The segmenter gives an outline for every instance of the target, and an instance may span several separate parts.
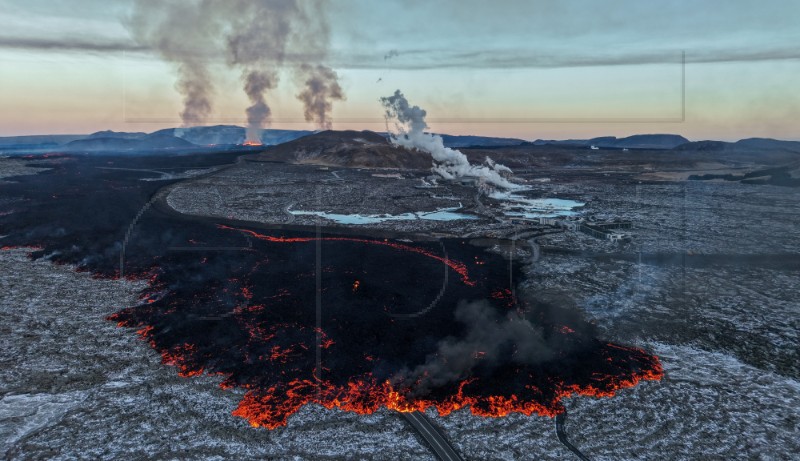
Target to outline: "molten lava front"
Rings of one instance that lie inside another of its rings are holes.
[[[240,387],[248,390],[234,414],[247,419],[253,426],[275,428],[287,424],[287,418],[309,403],[367,415],[381,408],[404,412],[435,408],[441,416],[468,407],[474,415],[498,418],[513,413],[553,416],[562,411],[561,399],[574,395],[605,397],[644,380],[659,380],[663,372],[657,358],[641,350],[600,342],[591,335],[591,328],[575,317],[570,319],[556,307],[518,302],[506,285],[508,266],[500,257],[482,255],[480,264],[466,264],[478,250],[459,241],[447,242],[448,254],[458,255],[458,259],[437,255],[435,246],[355,237],[279,235],[220,225],[216,229],[256,240],[253,251],[238,265],[225,264],[225,281],[208,279],[189,284],[170,277],[169,261],[164,261],[144,303],[111,316],[121,326],[133,327],[163,355],[163,363],[176,366],[180,374],[187,377],[206,373],[224,376],[222,388]],[[543,359],[526,362],[513,359],[517,343],[501,344],[499,357],[477,349],[467,352],[472,358],[468,375],[458,379],[427,382],[437,366],[438,344],[470,335],[468,326],[453,317],[460,300],[482,300],[499,320],[513,318],[527,326],[534,324],[543,337],[542,345],[553,350]],[[443,266],[458,276],[449,278],[444,299],[423,317],[399,320],[393,313],[407,314],[429,304],[441,287]],[[316,326],[316,243],[322,246],[322,324]],[[203,255],[203,265],[214,264],[213,255]],[[322,360],[319,369],[315,362],[318,349]]]

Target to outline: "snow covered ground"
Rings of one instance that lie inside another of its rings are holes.
[[[72,459],[76,458],[161,459],[433,459],[427,449],[400,416],[384,411],[367,417],[310,406],[291,418],[287,427],[273,431],[251,428],[246,422],[231,415],[241,393],[218,389],[216,378],[179,378],[173,368],[161,365],[159,357],[130,331],[118,328],[103,318],[125,304],[135,302],[141,284],[97,279],[47,262],[29,262],[23,250],[0,251],[2,303],[0,390],[0,446],[6,459]],[[705,351],[697,347],[645,341],[638,343],[661,356],[667,373],[663,382],[642,384],[609,399],[575,398],[568,400],[567,430],[572,442],[593,459],[789,459],[800,450],[797,434],[800,421],[800,385],[797,380],[748,365],[726,353]],[[553,419],[515,415],[501,419],[483,419],[464,411],[445,417],[431,415],[466,459],[570,459],[571,455],[556,439]]]
[[[132,331],[118,328],[104,317],[136,301],[143,284],[124,281],[99,280],[68,267],[27,260],[25,249],[0,250],[0,459],[46,459],[367,459],[432,460],[430,451],[401,417],[385,410],[366,417],[309,405],[289,419],[288,427],[272,431],[251,428],[244,420],[231,416],[242,392],[221,390],[215,377],[182,378]],[[566,427],[571,442],[593,460],[732,459],[791,460],[800,450],[800,310],[797,270],[774,264],[642,264],[626,259],[597,259],[571,254],[546,253],[526,271],[526,290],[566,294],[608,340],[640,346],[660,355],[666,374],[661,382],[641,384],[612,398],[572,398],[565,402],[568,412]],[[763,186],[694,184],[596,188],[584,212],[634,220],[637,238],[628,251],[710,254],[796,254],[798,250],[796,191]],[[444,418],[430,415],[466,459],[495,460],[531,459],[552,460],[576,459],[556,438],[553,419],[515,415],[500,419],[483,419],[463,410]],[[542,237],[541,244],[608,250],[607,244],[577,232]],[[35,172],[21,163],[8,161],[4,176]],[[573,197],[579,186],[554,185],[562,193]],[[268,210],[277,216],[286,215],[283,205]],[[411,209],[395,203],[397,214]],[[431,200],[432,209],[448,205]],[[220,211],[231,203],[220,198]],[[466,194],[450,201],[470,200]]]
[[[28,262],[25,250],[0,250],[0,289],[1,293],[0,355],[0,457],[7,459],[336,459],[433,459],[401,416],[387,412],[365,417],[309,406],[290,419],[289,427],[272,431],[251,428],[247,422],[231,415],[242,393],[220,390],[217,379],[208,377],[186,379],[178,377],[174,368],[161,365],[159,356],[131,330],[121,329],[104,318],[126,304],[135,303],[141,283],[101,280],[44,261]]]

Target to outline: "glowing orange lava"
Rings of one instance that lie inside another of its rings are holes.
[[[441,417],[463,408],[470,408],[471,413],[476,416],[498,418],[514,413],[552,417],[564,411],[559,401],[574,396],[611,397],[619,390],[636,386],[641,381],[656,381],[662,378],[663,370],[656,356],[648,356],[652,359],[649,367],[625,377],[597,376],[597,382],[586,384],[570,384],[556,383],[554,392],[548,401],[522,399],[516,396],[488,395],[472,395],[469,390],[478,386],[478,378],[462,381],[454,394],[443,399],[414,398],[396,388],[388,381],[378,383],[369,374],[351,381],[345,386],[338,386],[326,381],[294,380],[286,386],[274,386],[264,390],[249,390],[232,414],[248,420],[252,426],[273,429],[286,425],[287,418],[309,403],[319,404],[328,409],[338,409],[359,414],[371,414],[381,408],[402,412],[425,411],[430,408],[434,408]],[[645,356],[646,352],[628,348]]]
[[[251,426],[273,429],[285,426],[289,418],[307,404],[317,404],[329,409],[336,409],[359,414],[371,414],[382,408],[399,412],[425,411],[434,408],[440,416],[446,416],[457,410],[468,408],[473,415],[494,418],[504,417],[513,413],[553,417],[563,412],[562,399],[575,396],[612,397],[620,390],[633,387],[643,381],[658,381],[664,376],[659,358],[637,348],[602,342],[602,354],[607,361],[605,371],[592,373],[589,381],[571,382],[553,377],[545,379],[549,388],[546,393],[532,383],[525,386],[525,395],[501,395],[483,392],[482,388],[486,383],[476,377],[466,379],[454,385],[452,391],[438,397],[413,397],[413,391],[396,386],[388,380],[378,382],[370,373],[352,377],[344,385],[321,379],[295,378],[285,382],[275,382],[266,387],[240,383],[247,391],[232,415],[247,419]],[[220,386],[223,390],[238,387],[229,374],[206,370],[196,362],[197,346],[189,343],[182,343],[162,352],[162,363],[176,367],[181,377],[195,377],[206,373],[225,377]],[[271,346],[268,357],[259,358],[277,364],[286,364],[295,355],[308,349],[301,344],[284,347]],[[152,338],[153,328],[148,326],[137,331],[141,338],[156,346]],[[316,330],[323,349],[331,347],[335,343],[320,329]],[[265,332],[257,332],[255,337],[269,339],[273,337]],[[476,350],[476,356],[481,357],[486,353]],[[119,326],[131,326],[122,321]]]
[[[464,263],[440,256],[421,248],[389,241],[387,240],[374,240],[344,237],[323,237],[318,239],[310,237],[295,237],[291,238],[270,236],[258,233],[250,230],[231,227],[219,224],[218,228],[222,229],[239,231],[258,239],[275,243],[301,243],[314,242],[318,240],[330,242],[350,242],[385,246],[396,249],[420,254],[426,257],[442,262],[462,277],[462,281],[465,285],[474,286],[476,282],[470,279],[467,267]]]
[[[246,393],[232,414],[246,419],[252,426],[273,429],[287,425],[288,419],[308,403],[359,414],[371,414],[381,409],[402,412],[436,410],[441,417],[466,408],[475,416],[499,418],[513,413],[554,417],[564,411],[562,399],[577,396],[610,397],[643,381],[660,381],[664,373],[659,359],[644,350],[598,341],[591,330],[563,316],[561,312],[519,300],[512,289],[492,283],[491,274],[420,247],[393,241],[353,237],[276,236],[219,224],[216,229],[238,231],[254,239],[269,252],[271,261],[289,261],[281,252],[294,246],[308,255],[307,242],[343,242],[349,245],[329,245],[344,255],[352,254],[349,243],[385,247],[440,262],[457,274],[448,290],[478,295],[502,319],[524,308],[532,309],[526,319],[533,319],[552,353],[522,362],[507,359],[517,345],[506,341],[481,343],[458,348],[458,358],[470,363],[453,378],[428,380],[430,370],[453,361],[435,345],[448,345],[464,333],[453,319],[453,304],[431,312],[424,323],[405,323],[384,313],[371,297],[369,274],[355,278],[352,266],[343,265],[339,277],[326,286],[339,287],[337,304],[331,303],[329,316],[317,321],[303,282],[297,282],[285,266],[253,255],[254,263],[237,268],[223,279],[217,271],[209,272],[208,284],[186,285],[181,278],[171,291],[163,278],[171,274],[165,269],[154,274],[140,304],[108,317],[123,327],[137,328],[138,335],[160,353],[164,364],[174,366],[183,378],[205,374],[223,377],[222,389],[242,388]],[[411,372],[422,366],[427,367],[418,374]],[[299,265],[301,276],[308,269]]]

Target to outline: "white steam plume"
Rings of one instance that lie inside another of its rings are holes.
[[[506,179],[501,173],[510,174],[511,170],[507,167],[496,163],[487,157],[486,165],[472,165],[462,152],[444,146],[442,137],[437,135],[425,132],[428,126],[425,120],[427,113],[418,106],[411,106],[401,91],[397,90],[392,96],[380,98],[388,120],[393,120],[400,134],[392,135],[392,142],[409,149],[416,149],[430,153],[434,162],[432,171],[447,179],[453,179],[463,177],[472,177],[481,179],[492,185],[506,189],[511,189],[519,187]]]

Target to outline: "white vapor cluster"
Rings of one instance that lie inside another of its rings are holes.
[[[336,71],[324,65],[328,53],[330,33],[326,18],[326,0],[137,0],[133,14],[127,23],[138,43],[158,51],[162,58],[176,65],[178,76],[177,88],[184,98],[184,108],[181,115],[185,127],[205,123],[213,107],[214,85],[211,63],[220,61],[241,72],[243,88],[251,103],[246,111],[248,122],[247,141],[260,142],[261,129],[270,121],[271,111],[266,99],[269,91],[277,88],[279,71],[288,66],[303,89],[296,97],[304,104],[305,119],[324,129],[331,128],[330,116],[333,101],[345,99]]]
[[[388,121],[393,121],[399,133],[392,135],[392,142],[408,149],[417,149],[431,154],[434,164],[432,171],[446,179],[453,179],[463,177],[479,178],[489,184],[506,189],[513,189],[518,187],[503,176],[513,173],[508,167],[496,163],[487,157],[485,165],[472,165],[464,153],[451,148],[445,147],[441,136],[425,132],[428,126],[425,120],[427,113],[418,106],[411,106],[406,98],[400,90],[396,90],[392,96],[380,98],[381,103],[385,109],[385,115]]]

